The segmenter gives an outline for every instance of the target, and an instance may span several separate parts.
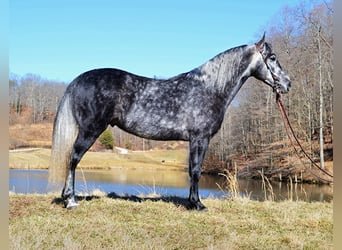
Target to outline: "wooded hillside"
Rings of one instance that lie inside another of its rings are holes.
[[[306,151],[313,157],[322,168],[327,168],[332,172],[333,148],[333,42],[332,3],[325,1],[309,6],[305,5],[300,5],[295,8],[284,8],[266,27],[266,38],[273,46],[273,50],[277,55],[284,69],[292,79],[292,87],[290,92],[281,98],[297,135],[302,142]],[[278,173],[277,169],[286,167],[289,174],[294,173],[298,174],[307,171],[300,166],[285,132],[281,115],[275,103],[275,95],[269,87],[255,79],[249,79],[240,91],[233,104],[229,107],[221,129],[211,142],[206,158],[205,171],[210,172],[217,172],[237,166],[241,173],[253,175],[249,170],[250,167],[264,168],[270,177]],[[21,77],[12,73],[9,84],[10,126],[46,123],[52,123],[59,101],[63,94],[67,85],[61,82],[51,81],[34,74],[29,74]],[[146,150],[165,145],[165,143],[141,139],[114,128],[114,145],[137,150]],[[11,148],[25,146],[12,138],[9,143]],[[167,144],[175,148],[178,144]],[[325,167],[327,161],[331,162]]]
[[[284,70],[290,75],[292,82],[292,88],[288,94],[283,95],[282,99],[295,131],[309,154],[324,168],[324,161],[332,161],[333,141],[333,29],[332,17],[333,11],[330,4],[324,2],[309,9],[303,6],[291,9],[286,7],[272,21],[266,33],[267,37],[279,59]],[[234,104],[228,108],[226,117],[220,131],[211,143],[210,150],[206,158],[210,160],[211,168],[232,168],[236,163],[241,168],[247,169],[252,166],[260,166],[274,173],[274,168],[287,167],[290,172],[305,171],[295,155],[285,131],[283,122],[275,101],[275,95],[270,88],[254,79],[250,79],[241,90],[236,99]]]

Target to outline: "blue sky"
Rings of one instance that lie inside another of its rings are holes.
[[[299,4],[300,0],[277,1],[271,0],[256,1],[250,0],[241,1],[175,0],[170,1],[150,0],[143,1],[133,0],[118,1],[114,0],[57,0],[32,0],[28,1],[18,0],[10,0],[9,4],[10,8],[10,37],[9,64],[10,72],[22,76],[28,73],[38,74],[45,78],[68,82],[81,73],[91,69],[105,67],[119,68],[133,73],[150,77],[170,77],[197,67],[217,54],[232,47],[255,42],[262,34],[267,25],[285,5],[292,7]]]

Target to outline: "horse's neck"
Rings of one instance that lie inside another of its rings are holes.
[[[198,68],[198,71],[201,72],[201,76],[203,83],[206,87],[210,89],[214,92],[220,93],[226,96],[227,107],[247,79],[250,75],[250,66],[252,59],[252,53],[249,52],[250,47],[245,45],[238,47],[234,48],[220,54],[213,58],[209,61]]]

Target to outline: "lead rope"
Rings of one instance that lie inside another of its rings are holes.
[[[297,149],[294,144],[293,139],[294,138],[301,150],[304,154],[312,163],[316,168],[325,174],[332,178],[334,178],[332,174],[323,169],[315,163],[311,157],[306,153],[295,134],[288,117],[286,113],[285,109],[281,101],[281,95],[280,93],[276,93],[276,102],[280,110],[283,120],[286,132],[295,151],[303,166],[314,176],[322,181],[330,183],[331,181],[321,177],[312,172],[304,163],[301,158],[300,153]],[[292,134],[292,136],[291,137],[290,130]]]

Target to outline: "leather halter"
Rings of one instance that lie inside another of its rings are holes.
[[[273,53],[269,55],[266,56],[265,57],[263,52],[259,50],[259,52],[261,55],[268,70],[271,74],[273,81],[273,86],[270,86],[273,88],[273,92],[279,93],[279,89],[280,85],[279,83],[280,79],[276,74],[274,74],[270,68],[267,63],[267,59],[273,55],[274,55]]]

